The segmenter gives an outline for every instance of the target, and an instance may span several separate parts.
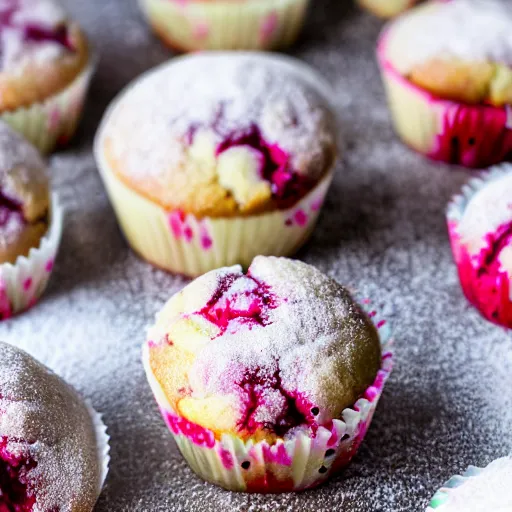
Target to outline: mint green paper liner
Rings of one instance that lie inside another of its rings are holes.
[[[43,102],[38,102],[26,107],[0,113],[0,119],[8,124],[26,138],[43,153],[50,153],[59,145],[65,145],[76,131],[83,109],[88,89],[95,67],[96,58],[92,57],[88,65],[67,87],[57,94],[50,97]]]

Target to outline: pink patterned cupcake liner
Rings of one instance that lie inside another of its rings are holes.
[[[472,254],[460,234],[459,227],[462,217],[469,202],[475,194],[491,181],[498,179],[511,172],[510,166],[506,165],[502,167],[497,167],[482,177],[473,179],[464,187],[461,194],[454,197],[448,208],[447,215],[447,221],[453,256],[457,266],[462,289],[466,297],[481,313],[487,320],[512,329],[512,294],[511,283],[512,277],[508,271],[502,268],[498,258],[491,258],[493,251],[493,241],[496,235],[489,235],[485,245],[478,254]],[[506,240],[511,228],[510,224],[501,227],[497,230],[496,238]]]
[[[149,347],[145,344],[143,358],[146,372],[160,410],[183,456],[196,474],[205,480],[229,490],[246,492],[273,493],[305,490],[319,485],[350,462],[357,452],[369,428],[385,384],[392,370],[392,334],[388,324],[371,305],[369,299],[361,303],[379,332],[382,350],[382,364],[373,384],[353,406],[344,410],[340,418],[318,428],[314,436],[301,430],[289,438],[281,439],[271,446],[265,441],[255,442],[251,440],[245,442],[235,436],[225,434],[217,440],[213,432],[181,417],[173,410],[149,366]]]
[[[63,210],[56,195],[52,194],[52,200],[50,224],[47,232],[42,238],[39,246],[31,249],[28,256],[19,256],[14,264],[8,263],[0,264],[0,320],[5,320],[34,306],[45,290],[52,273],[61,238],[63,226]]]

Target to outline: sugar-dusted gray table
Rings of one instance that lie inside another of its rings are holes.
[[[345,128],[346,151],[317,230],[309,244],[297,256],[360,291],[385,310],[396,331],[396,366],[363,447],[349,468],[320,489],[294,495],[260,496],[228,493],[196,479],[181,458],[157,411],[139,360],[146,325],[166,299],[186,282],[151,268],[131,254],[122,237],[100,181],[91,152],[92,139],[104,108],[119,90],[138,74],[171,56],[148,31],[133,0],[67,0],[68,9],[84,24],[102,57],[92,90],[85,118],[73,147],[51,159],[54,184],[68,210],[62,247],[52,284],[41,303],[28,313],[0,325],[0,338],[25,348],[71,382],[104,413],[111,437],[112,464],[107,486],[97,506],[97,512],[170,511],[347,511],[417,512],[424,510],[430,496],[447,478],[472,464],[483,465],[512,451],[512,336],[482,320],[463,300],[448,244],[444,216],[445,205],[469,175],[465,172],[430,163],[404,148],[393,135],[373,52],[381,22],[360,13],[346,0],[316,0],[302,41],[290,52],[317,67],[333,84]]]

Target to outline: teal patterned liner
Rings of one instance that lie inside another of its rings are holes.
[[[458,475],[453,476],[440,490],[438,490],[432,499],[429,506],[425,512],[431,512],[445,504],[448,500],[450,495],[450,491],[463,485],[467,480],[475,477],[481,474],[484,470],[484,468],[479,468],[474,466],[470,466],[462,476]]]

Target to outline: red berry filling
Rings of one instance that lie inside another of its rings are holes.
[[[36,467],[38,463],[25,456],[18,456],[9,452],[7,448],[7,438],[0,438],[0,512],[31,512],[36,502],[36,498],[29,488],[28,483],[28,473]]]
[[[230,326],[231,322],[236,321],[233,327],[235,329],[242,324],[251,328],[255,326],[264,326],[269,323],[268,314],[270,309],[275,309],[278,305],[277,299],[271,292],[269,287],[257,281],[249,275],[227,275],[221,281],[216,291],[203,309],[198,312],[202,316],[220,328],[219,336],[225,333]],[[250,284],[256,285],[246,290],[238,292],[230,292],[231,286],[240,279],[246,280]]]
[[[25,224],[25,220],[23,215],[21,203],[14,199],[7,196],[0,188],[0,228],[4,227],[10,220],[15,220],[19,225]],[[15,219],[11,218],[15,217]]]
[[[308,192],[312,188],[314,184],[312,180],[295,172],[290,163],[290,156],[276,144],[270,144],[264,139],[258,126],[254,124],[245,132],[232,134],[219,144],[216,151],[217,155],[221,154],[225,151],[233,147],[242,146],[248,146],[259,152],[263,156],[262,160],[264,163],[261,173],[262,178],[271,183],[272,193],[273,197],[279,208],[288,208],[292,206]]]

